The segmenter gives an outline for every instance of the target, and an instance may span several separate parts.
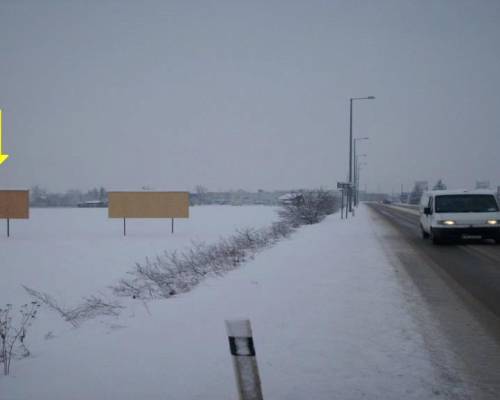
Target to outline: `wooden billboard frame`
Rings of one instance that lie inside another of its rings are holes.
[[[0,219],[7,219],[7,237],[10,237],[10,219],[29,219],[29,190],[0,190]]]
[[[174,218],[189,218],[189,192],[171,191],[112,191],[108,193],[108,218],[123,218],[123,227],[124,237],[126,234],[126,218],[170,218],[172,221],[172,234],[174,231]]]

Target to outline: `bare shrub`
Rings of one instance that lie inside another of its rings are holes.
[[[22,305],[19,309],[18,319],[14,317],[12,304],[7,304],[4,308],[0,308],[0,361],[3,365],[4,375],[9,375],[11,362],[13,357],[17,357],[21,358],[28,357],[30,353],[25,343],[28,330],[36,316],[40,304],[36,301]]]
[[[290,236],[298,225],[319,223],[325,216],[334,212],[338,207],[336,199],[331,193],[321,189],[315,191],[303,192],[290,204],[284,205],[279,212],[281,220],[266,228],[258,229],[248,228],[238,229],[234,234],[215,243],[208,245],[202,242],[192,242],[190,247],[182,251],[167,251],[153,258],[147,258],[141,263],[136,263],[135,268],[110,289],[116,296],[145,300],[157,298],[167,298],[190,290],[208,276],[220,276],[236,268],[242,263],[254,257],[256,253]],[[92,296],[84,299],[83,303],[73,308],[62,307],[51,295],[28,288],[24,288],[36,299],[58,313],[68,322],[77,327],[85,320],[102,315],[118,315],[122,306],[114,302],[107,302],[100,298]]]
[[[311,191],[303,191],[283,205],[278,213],[282,221],[293,227],[298,227],[302,225],[308,225],[321,222],[327,215],[332,214],[338,210],[338,199],[333,193],[322,189]]]
[[[42,304],[46,305],[51,309],[59,313],[65,320],[69,322],[69,317],[66,309],[60,306],[54,298],[49,295],[45,293],[39,292],[33,289],[23,286],[27,293]]]
[[[293,232],[293,227],[289,224],[283,221],[277,221],[279,222],[274,222],[269,229],[269,234],[272,241],[274,243],[284,238],[286,238],[290,236]]]
[[[93,295],[83,298],[83,302],[72,309],[67,313],[69,320],[77,323],[78,325],[87,320],[100,316],[112,316],[114,317],[119,316],[122,306],[115,302],[108,302],[101,298]]]
[[[189,291],[208,275],[218,276],[234,269],[247,260],[252,258],[259,251],[290,235],[294,229],[282,221],[273,224],[268,228],[256,230],[251,228],[239,229],[231,237],[220,239],[217,243],[210,245],[203,243],[193,242],[190,248],[181,252],[166,252],[152,260],[147,258],[144,263],[136,263],[135,269],[129,273],[129,277],[123,279],[111,288],[116,295],[142,299],[167,298],[177,294]]]
[[[45,293],[23,286],[27,293],[37,300],[38,304],[44,304],[50,309],[57,312],[64,320],[68,322],[76,328],[81,325],[84,321],[100,316],[118,316],[123,306],[114,301],[108,302],[99,297],[95,296],[84,297],[83,302],[72,308],[64,307],[59,304],[53,297]]]

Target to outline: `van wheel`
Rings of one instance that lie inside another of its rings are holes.
[[[422,227],[421,225],[420,227],[421,233],[421,237],[424,239],[428,239],[430,237],[429,233],[425,232],[425,231]]]
[[[433,244],[435,245],[439,245],[443,243],[443,241],[440,237],[435,235],[431,229],[431,234],[430,236]]]
[[[437,238],[434,236],[432,236],[432,243],[435,245],[441,245],[443,243],[441,239]]]

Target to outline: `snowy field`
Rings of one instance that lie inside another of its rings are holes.
[[[127,308],[119,318],[97,318],[75,329],[50,312],[42,311],[32,328],[29,341],[32,357],[13,363],[10,377],[0,376],[0,400],[175,399],[233,399],[237,397],[224,324],[224,319],[246,317],[251,318],[265,399],[279,400],[384,399],[421,399],[440,398],[436,375],[414,323],[409,316],[398,280],[373,231],[367,209],[361,208],[356,218],[346,223],[333,214],[320,224],[302,228],[291,237],[264,251],[238,269],[221,278],[209,278],[191,292],[168,299],[145,304],[132,300],[123,300]],[[106,220],[104,210],[32,210],[32,220],[13,224],[13,239],[0,239],[2,259],[0,302],[21,302],[27,298],[19,287],[22,283],[51,293],[69,302],[105,288],[132,268],[134,262],[161,251],[187,245],[191,239],[213,241],[241,226],[264,226],[276,219],[274,210],[266,207],[192,207],[192,219],[177,222],[177,234],[170,235],[168,221],[130,221],[128,238],[121,237],[121,220]],[[354,241],[362,251],[352,251]]]
[[[227,206],[190,207],[190,219],[175,219],[175,233],[171,235],[171,221],[167,219],[127,219],[127,236],[123,237],[123,220],[107,218],[107,209],[86,209],[70,208],[48,209],[40,208],[30,209],[30,220],[11,220],[11,238],[5,238],[5,221],[0,219],[0,245],[2,278],[0,282],[0,304],[21,302],[26,296],[21,284],[50,293],[68,303],[76,302],[80,297],[98,291],[115,282],[134,267],[135,262],[142,262],[147,257],[152,257],[166,250],[183,249],[193,241],[214,242],[220,237],[232,234],[237,228],[266,226],[277,219],[275,208],[260,206],[239,207]]]

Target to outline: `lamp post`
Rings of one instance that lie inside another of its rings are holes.
[[[354,203],[357,207],[358,200],[357,202],[357,198],[358,192],[357,194],[358,189],[357,184],[357,179],[356,174],[357,174],[356,170],[357,164],[357,145],[356,147],[357,141],[368,140],[369,140],[369,137],[361,137],[359,138],[354,138],[353,141],[354,165],[353,177],[355,193],[354,196]]]
[[[366,165],[366,163],[361,163],[359,162],[359,158],[363,157],[367,157],[367,154],[361,154],[357,155],[355,151],[354,164],[354,191],[355,189],[354,196],[354,206],[357,207],[359,203],[359,169],[360,165]]]
[[[348,197],[349,211],[353,213],[352,202],[352,196],[353,174],[353,101],[358,100],[372,100],[376,98],[373,96],[366,97],[350,98],[350,115],[349,146],[349,182],[350,186],[348,192]]]
[[[362,170],[361,166],[365,166],[368,164],[365,162],[361,162],[363,163],[359,163],[357,167],[357,177],[356,196],[356,206],[358,205],[359,201],[359,189],[360,171]]]

